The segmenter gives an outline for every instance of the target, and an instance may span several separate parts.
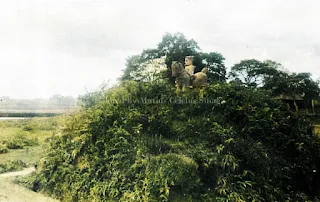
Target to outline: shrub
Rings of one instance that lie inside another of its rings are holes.
[[[17,161],[9,161],[5,163],[0,163],[0,173],[2,173],[6,172],[22,170],[22,169],[27,167],[27,166],[24,162],[20,160],[15,160]]]
[[[31,119],[29,125],[36,130],[46,130],[44,131],[56,130],[57,126],[58,126],[58,122],[60,118],[61,117],[48,117],[44,118],[44,117],[42,118],[35,118]]]
[[[22,141],[17,139],[8,139],[10,140],[3,141],[9,149],[23,149],[24,145]]]
[[[1,143],[0,144],[0,154],[6,153],[10,152],[9,151],[6,145]]]
[[[26,131],[33,131],[34,129],[32,126],[28,125],[27,125],[23,127],[23,130]]]
[[[27,135],[22,134],[18,134],[13,137],[13,138],[6,140],[3,141],[3,144],[5,144],[7,148],[12,149],[22,149],[26,146],[34,146],[39,144],[38,139],[36,138],[28,138]]]
[[[23,186],[31,190],[36,191],[38,188],[38,184],[34,182],[36,182],[37,181],[36,176],[37,178],[36,172],[35,174],[34,172],[29,175],[25,176],[20,176],[14,179],[14,182]]]

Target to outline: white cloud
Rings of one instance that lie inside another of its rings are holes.
[[[203,51],[220,51],[226,58],[229,66],[242,59],[251,58],[276,60],[292,71],[309,71],[316,77],[320,77],[320,70],[317,66],[320,61],[320,42],[319,17],[318,10],[320,2],[314,0],[304,1],[292,0],[262,0],[258,1],[250,0],[241,1],[231,0],[178,0],[174,1],[166,0],[157,1],[139,0],[132,1],[128,0],[33,0],[25,1],[13,0],[0,3],[0,68],[1,72],[0,87],[1,95],[8,95],[14,97],[48,97],[55,93],[75,96],[84,92],[86,88],[90,90],[99,86],[102,82],[110,79],[115,83],[115,77],[120,76],[125,63],[125,58],[133,54],[140,53],[143,49],[155,47],[165,32],[182,32],[189,38],[194,38],[199,44]]]

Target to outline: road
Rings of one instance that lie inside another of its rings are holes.
[[[0,174],[0,202],[58,202],[60,201],[45,196],[39,193],[34,192],[22,186],[13,183],[13,180],[18,176],[24,176],[29,174],[33,172],[35,168],[31,167],[23,170],[24,171],[11,172]]]

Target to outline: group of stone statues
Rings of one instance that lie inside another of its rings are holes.
[[[180,62],[174,61],[172,63],[172,76],[176,78],[175,82],[176,84],[177,90],[182,91],[183,91],[187,88],[194,88],[203,87],[207,85],[207,76],[206,74],[208,70],[206,67],[201,70],[203,71],[194,74],[195,67],[193,64],[193,56],[186,56],[185,61],[185,69],[183,66]]]

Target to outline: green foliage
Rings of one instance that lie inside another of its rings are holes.
[[[225,59],[220,53],[210,52],[212,53],[202,53],[201,57],[206,63],[208,70],[207,77],[208,75],[209,82],[216,81],[220,81],[218,82],[225,81],[226,81],[226,68],[224,63]]]
[[[107,84],[102,84],[98,90],[93,92],[89,92],[84,95],[78,97],[78,103],[81,107],[85,108],[89,108],[95,105],[101,101],[105,98],[104,95],[105,90],[109,87],[108,86]]]
[[[37,182],[36,184],[37,180],[37,176],[34,172],[29,175],[25,176],[18,176],[13,180],[14,182],[15,183],[23,186],[33,191],[39,190],[37,189],[39,188]]]
[[[319,82],[313,80],[310,73],[297,73],[299,74],[293,73],[291,74],[279,71],[278,73],[273,75],[273,76],[266,79],[265,83],[264,88],[272,90],[272,91],[274,95],[278,95],[282,94],[294,96],[298,95],[308,100],[315,99],[319,99],[320,91]]]
[[[267,67],[268,66],[264,63],[254,59],[249,59],[251,60],[243,60],[239,63],[238,63],[231,67],[231,69],[230,76],[241,81],[244,84],[248,86],[255,86],[261,83],[262,83],[262,76],[265,72]]]
[[[128,58],[127,57],[126,64],[126,68],[124,71],[122,78],[122,80],[132,80],[143,77],[142,76],[141,73],[143,72],[144,68],[141,64],[146,61],[142,57],[138,55],[135,55]]]
[[[5,163],[0,163],[0,173],[8,172],[13,171],[18,171],[23,169],[27,167],[27,166],[23,161],[17,160],[19,161],[9,161]]]
[[[27,127],[32,128],[32,132],[41,131],[53,131],[57,129],[58,125],[58,124],[60,117],[52,117],[48,118],[34,118],[30,120],[30,121],[26,123],[27,125],[23,127]]]
[[[19,128],[23,130],[21,131],[34,132],[41,130],[44,130],[49,131],[47,130],[52,130],[56,129],[58,120],[59,120],[59,117],[40,117],[36,118],[25,119],[15,120],[11,120],[1,121],[0,123],[0,127],[5,128]]]
[[[290,113],[282,103],[271,99],[270,93],[264,90],[223,83],[208,86],[205,90],[195,89],[188,91],[181,95],[176,95],[172,87],[164,82],[150,83],[128,81],[101,94],[100,101],[67,118],[61,135],[52,138],[45,156],[40,162],[32,183],[37,190],[43,190],[65,201],[218,201],[302,201],[313,200],[320,193],[320,139],[310,131],[311,123],[301,115]]]
[[[23,127],[23,130],[26,131],[33,131],[34,129],[32,126],[28,125],[27,125]]]
[[[5,145],[6,148],[11,149],[21,149],[27,146],[35,146],[39,144],[37,138],[29,138],[24,134],[18,134],[13,137],[9,139],[5,140],[2,141],[2,145]]]
[[[172,63],[172,61],[178,61],[184,64],[185,56],[191,55],[195,56],[194,61],[194,65],[199,66],[201,63],[200,58],[197,58],[199,47],[197,43],[197,42],[192,39],[188,40],[182,33],[178,33],[174,34],[166,33],[163,37],[161,42],[158,45],[157,51],[158,49],[158,54],[163,55],[167,55],[166,61],[166,65],[169,67]]]
[[[302,97],[307,100],[319,99],[320,91],[319,82],[313,80],[310,73],[289,73],[284,70],[280,64],[273,61],[269,60],[263,62],[253,59],[249,60],[243,60],[239,63],[235,64],[231,69],[230,75],[233,79],[233,83],[243,84],[247,86],[258,86],[271,91],[273,95],[277,96],[280,95],[287,95],[295,97],[297,96]]]
[[[2,143],[0,143],[0,154],[8,153],[9,151],[8,147],[6,147],[8,146]]]

